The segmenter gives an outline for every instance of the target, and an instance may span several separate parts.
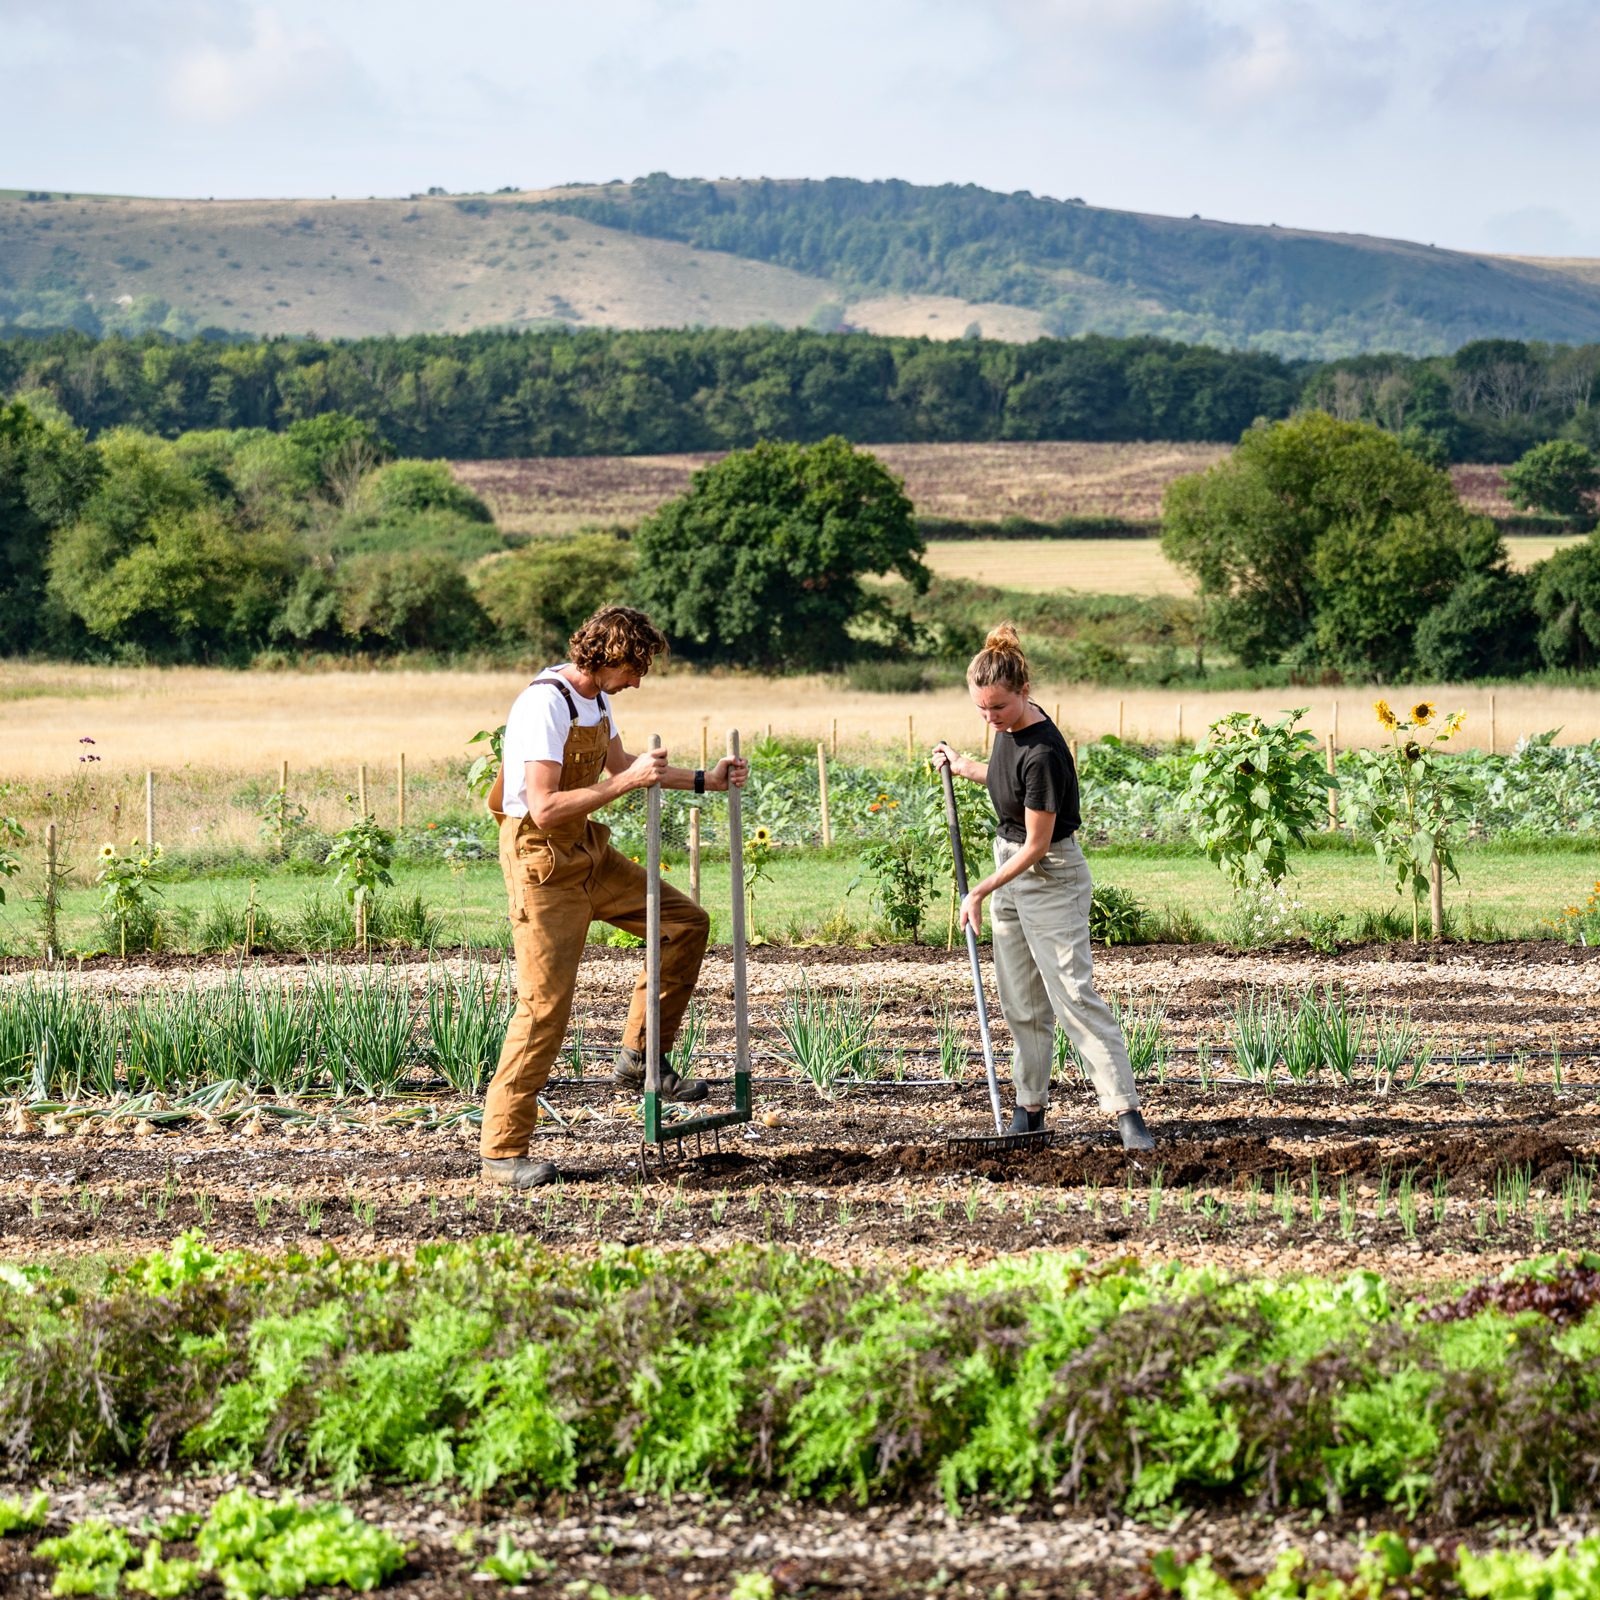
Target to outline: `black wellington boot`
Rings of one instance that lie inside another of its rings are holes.
[[[1014,1109],[1013,1120],[1008,1132],[1012,1134],[1021,1134],[1041,1132],[1044,1121],[1044,1108],[1030,1111],[1019,1105]]]
[[[1153,1141],[1139,1110],[1129,1110],[1118,1115],[1117,1126],[1123,1148],[1127,1150],[1147,1151],[1154,1149]]]

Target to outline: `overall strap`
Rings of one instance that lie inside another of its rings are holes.
[[[567,683],[554,668],[546,668],[529,684],[546,683],[556,687],[568,706],[572,725],[576,725],[578,721],[578,711],[573,696]],[[615,723],[604,693],[597,693],[596,700],[603,718],[614,734]]]
[[[533,680],[530,685],[538,683],[546,683],[555,686],[568,707],[572,724],[576,725],[579,714],[574,699],[566,682],[552,669],[548,669]]]

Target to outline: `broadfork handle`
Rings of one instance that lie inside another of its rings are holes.
[[[661,1016],[661,794],[659,784],[652,784],[647,791],[646,932],[645,947],[646,990],[645,1089],[648,1094],[659,1094],[662,1071]],[[650,750],[661,748],[661,737],[654,733],[650,740]]]

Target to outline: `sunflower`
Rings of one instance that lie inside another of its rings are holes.
[[[1415,727],[1426,727],[1435,715],[1435,706],[1428,702],[1420,702],[1412,707],[1410,715]]]
[[[101,847],[99,853],[99,858],[103,861],[108,862],[115,858],[115,847],[111,842],[105,842]]]
[[[1414,762],[1421,758],[1421,747],[1414,741],[1408,741],[1404,748],[1405,759],[1409,762]]]
[[[1374,709],[1377,719],[1385,729],[1392,732],[1398,727],[1397,719],[1385,700],[1380,700],[1374,703]]]
[[[764,848],[769,847],[771,843],[771,835],[768,829],[764,827],[759,827],[753,832],[752,841],[757,847]]]

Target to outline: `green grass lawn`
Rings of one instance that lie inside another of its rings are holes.
[[[1564,907],[1583,904],[1600,873],[1600,847],[1593,852],[1485,844],[1460,851],[1461,883],[1446,880],[1446,910],[1466,922],[1457,929],[1482,937],[1549,937],[1548,924]],[[860,865],[852,856],[808,854],[776,858],[755,891],[752,931],[774,943],[823,938],[839,943],[873,930],[876,919],[868,881],[855,884]],[[1185,917],[1207,937],[1219,936],[1231,903],[1222,873],[1197,853],[1104,850],[1089,855],[1096,881],[1136,895],[1158,918]],[[454,875],[445,865],[399,865],[392,897],[420,897],[442,922],[442,943],[507,944],[506,899],[496,864],[484,861]],[[1355,937],[1364,914],[1409,913],[1371,852],[1320,849],[1295,856],[1294,894],[1309,911],[1343,918],[1338,936]],[[243,913],[251,880],[241,875],[164,883],[161,906],[180,920],[180,945],[194,942],[215,907]],[[314,896],[330,907],[342,901],[330,878],[267,873],[255,878],[257,906],[279,923],[296,917]],[[96,888],[71,888],[62,899],[61,943],[67,951],[103,949]],[[14,889],[0,913],[0,949],[22,952],[38,949],[38,907]],[[713,939],[728,937],[730,892],[726,861],[711,861],[704,868],[704,902],[713,914]],[[947,931],[947,896],[940,891],[925,917],[924,938],[942,942]],[[686,887],[688,866],[680,860],[669,865],[668,881]]]

